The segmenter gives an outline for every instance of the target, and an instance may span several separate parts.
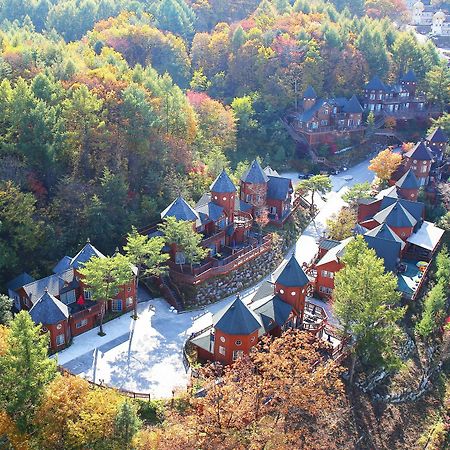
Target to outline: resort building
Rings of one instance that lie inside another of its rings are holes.
[[[342,342],[336,336],[328,322],[328,316],[322,307],[309,301],[309,297],[312,293],[312,283],[293,255],[273,284],[268,282],[262,285],[249,304],[245,303],[238,297],[230,304],[214,315],[209,313],[203,319],[204,327],[189,338],[188,342],[196,351],[199,362],[215,361],[225,364],[229,364],[243,355],[249,353],[258,342],[260,337],[265,335],[279,336],[288,329],[293,328],[305,330],[311,333],[319,339],[323,339],[330,343],[330,356],[335,357],[342,348]]]
[[[23,274],[11,281],[8,285],[9,296],[13,299],[15,311],[28,310],[34,322],[42,325],[43,332],[49,332],[50,338],[50,350],[55,351],[60,350],[70,343],[71,338],[95,327],[101,314],[101,303],[92,300],[90,291],[83,281],[83,277],[78,270],[93,257],[102,258],[106,257],[89,242],[73,257],[66,256],[59,261],[53,270],[53,274],[42,279],[35,280],[27,274]],[[135,267],[130,266],[130,282],[120,288],[114,299],[106,301],[103,312],[109,311],[118,313],[132,310],[136,300]]]

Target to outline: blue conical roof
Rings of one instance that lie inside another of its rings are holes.
[[[235,335],[248,335],[259,329],[262,326],[256,315],[242,301],[239,296],[233,301],[233,303],[217,313],[214,317],[213,321],[214,325],[214,328],[219,330],[226,334]]]
[[[317,96],[316,92],[312,86],[310,85],[309,84],[304,92],[303,97],[304,98],[309,98],[313,99],[317,98]]]
[[[190,221],[196,221],[199,217],[195,210],[183,199],[184,198],[180,196],[170,204],[161,214],[161,218],[168,217],[173,217],[177,220]]]
[[[363,109],[359,101],[354,94],[343,107],[343,111],[347,113],[363,113]]]
[[[415,176],[414,172],[410,169],[395,183],[397,187],[404,189],[418,189],[420,186],[416,176]]]
[[[51,325],[56,324],[61,321],[67,319],[69,315],[68,307],[55,297],[46,291],[33,306],[30,311],[30,315],[32,319],[36,324]]]
[[[236,192],[236,188],[232,181],[225,170],[225,168],[218,176],[212,184],[211,183],[210,190],[212,192],[225,193],[229,193]]]
[[[408,72],[400,77],[401,81],[408,82],[417,82],[417,78],[413,70],[411,68]]]
[[[415,147],[406,153],[405,154],[406,157],[422,161],[431,160],[433,159],[433,156],[431,152],[426,146],[423,141],[421,141],[417,143]]]
[[[376,75],[366,84],[365,89],[370,90],[379,90],[386,91],[390,90],[388,88],[382,80]]]
[[[257,160],[254,160],[251,164],[250,168],[244,173],[241,179],[243,182],[257,184],[263,184],[268,182],[269,178],[264,172],[261,166]]]
[[[441,127],[437,127],[427,138],[427,140],[432,143],[446,143],[448,142],[448,138],[444,132]]]
[[[276,283],[279,283],[284,286],[289,287],[303,287],[310,281],[298,262],[294,253],[291,258],[280,274],[276,280]]]

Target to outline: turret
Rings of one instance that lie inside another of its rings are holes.
[[[279,296],[283,301],[293,306],[295,311],[303,322],[303,317],[308,286],[310,282],[308,278],[296,259],[295,255],[293,255],[278,277],[275,282],[275,294]]]
[[[211,194],[211,198],[212,202],[224,208],[225,214],[231,219],[233,216],[235,208],[235,203],[236,193],[237,189],[228,175],[225,170],[223,170],[211,185],[210,188]]]
[[[397,190],[398,196],[406,200],[416,201],[417,199],[420,185],[418,180],[413,171],[410,168],[395,184]]]
[[[246,202],[252,205],[255,211],[256,216],[260,210],[266,206],[268,177],[264,172],[257,160],[254,160],[251,164],[250,168],[244,173],[241,179],[240,197],[242,201]]]
[[[315,103],[317,99],[317,95],[314,89],[311,85],[308,85],[303,95],[303,110],[306,111],[310,109]]]
[[[224,364],[230,364],[239,357],[249,353],[250,349],[258,343],[258,333],[262,325],[256,314],[252,311],[242,301],[238,295],[232,304],[215,314],[213,319],[214,331],[214,360],[222,362]]]

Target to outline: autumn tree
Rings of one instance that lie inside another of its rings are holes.
[[[343,207],[339,212],[336,216],[336,214],[332,215],[330,219],[327,220],[327,227],[329,238],[340,241],[345,239],[351,236],[356,225],[357,221],[357,216],[355,211],[350,208]]]
[[[310,210],[311,216],[314,216],[315,203],[314,202],[315,194],[318,193],[323,195],[331,191],[331,186],[332,188],[330,177],[326,175],[315,175],[310,178],[305,180],[300,181],[297,187],[297,191],[306,192],[311,192],[311,206]]]
[[[71,426],[78,421],[83,408],[83,404],[89,393],[90,387],[87,381],[80,377],[68,375],[56,377],[46,388],[40,405],[35,418],[35,423],[38,430],[36,440],[40,447],[50,450],[64,450],[73,448],[69,439]]]
[[[400,295],[397,289],[397,277],[390,272],[386,273],[383,260],[377,257],[375,251],[369,248],[361,236],[358,236],[347,245],[342,260],[344,267],[335,274],[335,288],[333,292],[334,306],[334,312],[345,332],[351,336],[351,358],[350,380],[352,382],[357,359],[367,367],[380,367],[390,368],[398,366],[399,360],[396,354],[396,346],[399,336],[399,329],[397,323],[405,313],[404,309],[399,307]]]
[[[135,266],[137,270],[136,279],[136,300],[134,304],[134,318],[137,318],[137,307],[139,288],[139,281],[146,276],[158,276],[166,270],[164,263],[169,259],[169,255],[163,252],[163,248],[165,244],[165,239],[159,235],[151,238],[138,232],[134,226],[131,231],[127,236],[127,242],[124,248],[125,254],[131,264]]]
[[[436,277],[437,281],[443,283],[444,291],[448,294],[450,294],[450,255],[446,246],[444,246],[439,252],[436,258],[436,264],[437,268],[436,273]]]
[[[373,171],[381,181],[388,181],[393,173],[397,169],[401,162],[402,158],[400,154],[394,152],[388,148],[382,151],[374,158],[370,161],[369,170]]]
[[[105,306],[106,302],[115,298],[119,290],[133,279],[133,275],[130,262],[126,256],[117,253],[112,257],[106,257],[102,258],[98,257],[91,258],[79,271],[83,278],[83,283],[88,287],[91,292],[91,298],[100,304],[100,324],[99,335],[104,336],[103,325],[103,320],[106,307]]]
[[[41,326],[34,324],[28,312],[20,311],[11,322],[10,330],[7,336],[7,346],[6,351],[0,359],[0,409],[6,412],[21,433],[28,433],[33,431],[33,419],[42,399],[46,387],[56,375],[56,360],[48,358],[48,334],[41,334]]]

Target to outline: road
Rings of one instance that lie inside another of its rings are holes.
[[[174,313],[163,299],[150,299],[138,304],[139,318],[136,322],[127,314],[103,325],[107,336],[99,337],[96,328],[74,338],[71,346],[56,355],[58,362],[73,373],[94,381],[136,392],[149,393],[156,398],[170,398],[173,390],[178,387],[184,389],[188,382],[188,376],[185,371],[182,360],[182,350],[185,340],[193,331],[203,328],[209,317],[235,299],[234,295],[208,306],[208,310],[192,311],[181,314]],[[331,177],[333,189],[324,199],[318,199],[317,203],[320,211],[313,223],[308,226],[298,240],[294,249],[299,262],[309,262],[316,253],[318,248],[317,242],[325,228],[326,220],[339,210],[343,204],[342,195],[348,188],[356,183],[373,180],[373,175],[368,169],[368,160],[339,175]],[[274,275],[269,275],[257,285],[240,293],[244,302],[249,303],[260,285]],[[280,265],[275,274],[280,272],[290,257],[291,252]],[[294,182],[298,182],[297,173],[289,173]],[[323,305],[330,316],[328,305]]]

